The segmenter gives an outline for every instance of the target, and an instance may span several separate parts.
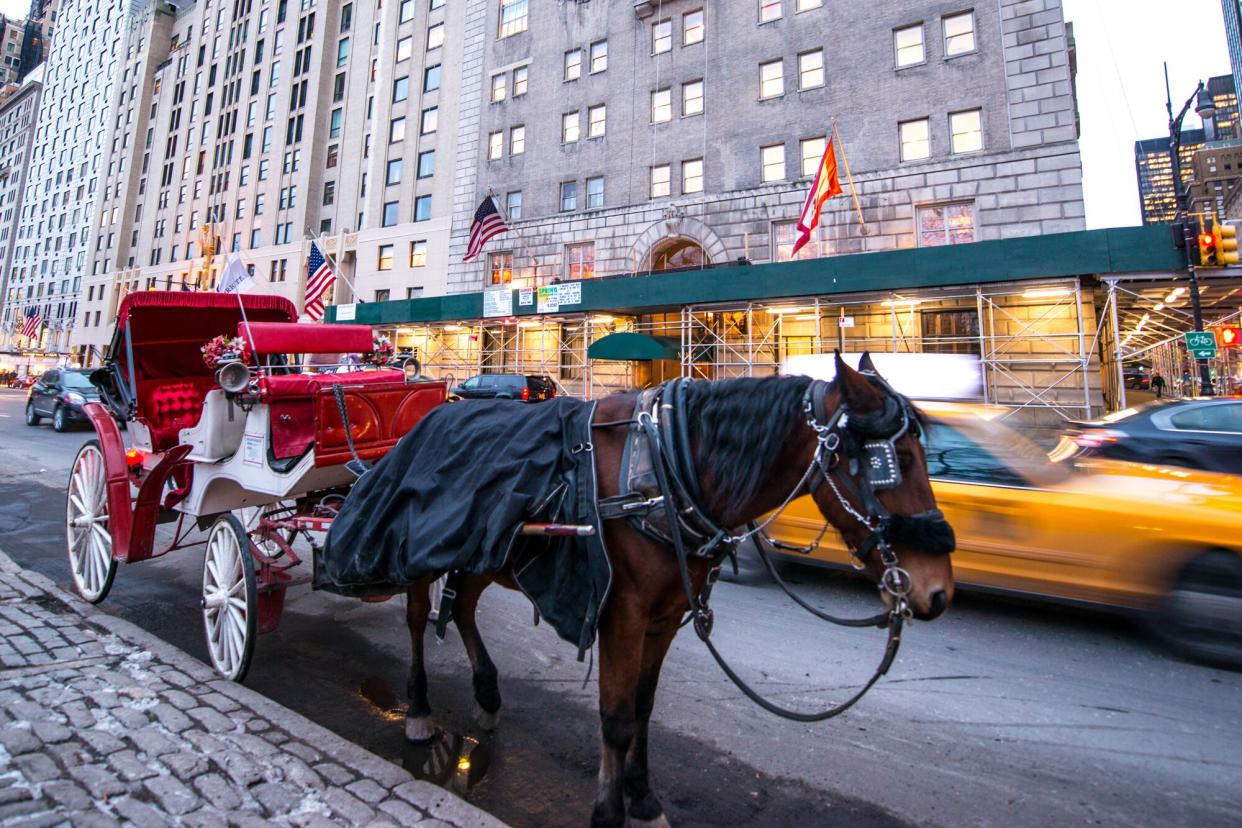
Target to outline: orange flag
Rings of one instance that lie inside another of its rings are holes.
[[[799,235],[792,250],[791,259],[810,239],[811,233],[818,225],[823,204],[827,199],[842,192],[838,179],[837,164],[832,139],[827,145],[797,224]]]

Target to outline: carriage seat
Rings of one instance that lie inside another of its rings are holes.
[[[186,377],[139,380],[137,384],[137,416],[144,420],[151,434],[152,448],[156,452],[166,450],[178,444],[181,430],[192,427],[199,422],[206,394],[215,386],[214,376],[191,376]]]
[[[270,407],[271,452],[275,459],[284,459],[305,454],[315,437],[315,399],[320,390],[336,385],[351,387],[405,382],[404,371],[392,369],[332,374],[310,374],[276,375],[263,377],[259,384],[261,400]]]
[[[180,430],[179,443],[193,447],[186,459],[195,461],[214,462],[233,456],[240,446],[245,430],[247,416],[245,411],[230,401],[223,390],[218,388],[206,392],[201,415],[196,426]]]
[[[248,345],[250,353],[254,355],[297,354],[367,353],[373,350],[373,331],[369,325],[311,325],[296,323],[266,322],[238,322],[238,334]]]

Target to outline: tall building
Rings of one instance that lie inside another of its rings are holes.
[[[1242,2],[1238,0],[1222,0],[1222,7],[1226,33],[1226,37],[1235,89],[1242,89]]]
[[[46,350],[66,353],[87,258],[91,248],[90,230],[100,192],[100,181],[108,172],[104,156],[107,139],[124,130],[102,102],[112,101],[115,89],[125,3],[121,0],[69,0],[47,59],[34,139],[9,274],[11,300],[3,310],[5,322],[20,317],[26,306],[38,305],[47,324],[40,345]]]
[[[1232,75],[1224,75],[1209,78],[1206,84],[1206,88],[1213,101],[1215,113],[1211,121],[1214,140],[1225,140],[1236,137],[1242,137],[1239,133],[1239,108],[1235,82]]]
[[[0,307],[7,307],[10,296],[8,283],[30,159],[35,133],[42,83],[43,70],[39,69],[27,76],[18,90],[0,105]],[[0,347],[11,345],[13,320],[4,315],[0,331]]]
[[[782,261],[790,258],[803,199],[832,131],[845,194],[828,202],[819,228],[798,259],[1077,230],[1084,226],[1081,169],[1066,29],[1058,0],[978,4],[969,12],[922,0],[865,5],[807,0],[744,0],[727,9],[693,0],[615,3],[533,3],[526,0],[465,0],[466,54],[479,56],[463,66],[449,291],[467,291],[510,282],[522,285],[737,261]],[[479,262],[463,263],[472,212],[492,192],[515,230],[490,241]],[[847,160],[859,198],[853,200],[844,171]],[[367,299],[370,280],[362,276],[358,288]]]
[[[25,24],[20,54],[19,77],[24,77],[46,58],[51,41],[61,0],[32,0]]]
[[[1135,141],[1135,161],[1143,224],[1174,221],[1177,210],[1170,155],[1169,139],[1164,137]],[[1181,134],[1182,140],[1179,153],[1182,184],[1188,185],[1194,174],[1194,156],[1206,143],[1204,129],[1184,129]]]
[[[25,21],[7,18],[0,14],[0,89],[8,88],[8,94],[15,90],[20,77],[21,52],[25,30]]]
[[[326,0],[246,0],[217,2],[150,3],[129,20],[121,42],[120,80],[110,100],[115,131],[106,142],[100,168],[101,202],[90,231],[73,346],[84,354],[107,345],[118,300],[128,291],[152,288],[211,288],[230,252],[238,252],[254,273],[259,291],[282,294],[302,305],[310,243],[315,239],[339,274],[335,299],[353,298],[350,285],[366,278],[370,291],[380,279],[394,298],[443,293],[451,221],[459,68],[462,64],[461,4],[435,0],[403,0],[382,5]]]

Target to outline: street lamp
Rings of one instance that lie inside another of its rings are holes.
[[[1199,288],[1193,252],[1197,246],[1187,204],[1187,195],[1182,183],[1180,154],[1182,122],[1193,103],[1196,113],[1207,123],[1215,114],[1214,102],[1201,81],[1182,107],[1178,114],[1174,116],[1166,62],[1165,69],[1167,110],[1169,114],[1170,146],[1170,156],[1176,206],[1176,219],[1180,220],[1183,231],[1183,243],[1186,251],[1194,329],[1200,332],[1203,328],[1203,321]],[[1209,365],[1207,359],[1197,359],[1200,381],[1200,395],[1212,396],[1213,392]]]

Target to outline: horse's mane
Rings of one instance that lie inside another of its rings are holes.
[[[691,430],[697,437],[697,464],[702,477],[714,481],[726,513],[735,514],[756,496],[769,478],[785,444],[796,425],[804,420],[801,404],[811,380],[806,377],[774,377],[691,383],[685,401]]]

